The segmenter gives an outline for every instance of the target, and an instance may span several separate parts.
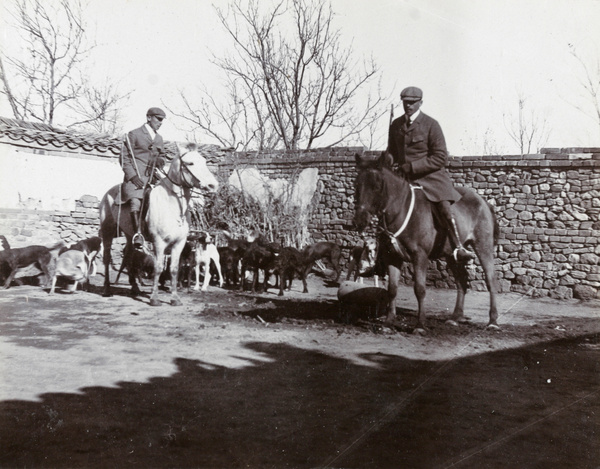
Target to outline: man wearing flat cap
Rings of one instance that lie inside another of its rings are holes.
[[[157,133],[166,115],[164,111],[157,107],[151,107],[146,114],[146,123],[140,127],[129,132],[125,137],[121,151],[121,163],[124,174],[124,181],[121,188],[121,203],[130,202],[131,221],[134,229],[133,246],[139,249],[144,243],[144,239],[141,233],[140,218],[140,213],[144,191],[152,181],[157,168],[161,169],[165,163],[165,154],[163,138]]]
[[[448,154],[443,133],[438,122],[420,110],[423,100],[423,91],[419,88],[412,86],[404,89],[401,93],[401,98],[405,114],[393,121],[389,130],[388,151],[393,157],[399,172],[405,175],[408,180],[423,187],[425,195],[433,204],[436,211],[445,227],[454,251],[454,258],[461,262],[467,262],[475,257],[474,253],[466,249],[461,243],[457,227],[450,208],[451,204],[459,200],[461,196],[456,190],[446,170]]]

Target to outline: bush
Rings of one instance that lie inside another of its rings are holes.
[[[271,241],[277,241],[285,245],[295,245],[300,247],[305,236],[306,228],[305,218],[301,215],[299,207],[289,207],[280,200],[272,197],[263,206],[256,200],[235,187],[225,183],[221,183],[216,194],[210,196],[205,199],[203,206],[192,208],[192,228],[213,231],[226,230],[235,237],[244,237],[257,232],[262,234]]]

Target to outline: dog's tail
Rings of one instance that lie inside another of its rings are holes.
[[[227,241],[228,242],[229,242],[234,239],[234,237],[229,231],[223,230],[222,229],[222,233],[225,237]]]
[[[47,247],[49,251],[53,251],[61,249],[63,247],[65,247],[65,245],[64,241],[59,241],[59,242],[51,246]]]
[[[10,245],[8,241],[4,235],[0,235],[0,245],[2,250],[8,250],[10,249]]]

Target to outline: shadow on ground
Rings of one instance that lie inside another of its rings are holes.
[[[10,401],[0,402],[1,467],[201,467],[222,468],[245,467],[292,467],[419,468],[452,467],[502,468],[509,467],[595,467],[600,459],[599,335],[591,335],[442,362],[410,360],[393,355],[369,354],[362,356],[374,366],[362,366],[337,358],[283,344],[249,343],[245,346],[264,355],[266,361],[248,362],[247,368],[228,369],[181,357],[175,359],[178,370],[174,375],[145,382],[120,382],[116,388],[97,387],[81,389],[81,394],[43,394],[40,402]]]

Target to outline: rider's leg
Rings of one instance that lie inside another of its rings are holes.
[[[475,254],[464,247],[461,243],[456,223],[450,209],[450,201],[441,201],[436,203],[436,208],[446,228],[452,246],[454,250],[453,255],[456,261],[461,262],[467,262],[475,258]]]
[[[135,248],[140,248],[144,246],[145,241],[143,236],[141,232],[140,217],[140,213],[141,203],[140,199],[132,198],[130,201],[131,220],[133,227],[134,235],[132,241]]]

